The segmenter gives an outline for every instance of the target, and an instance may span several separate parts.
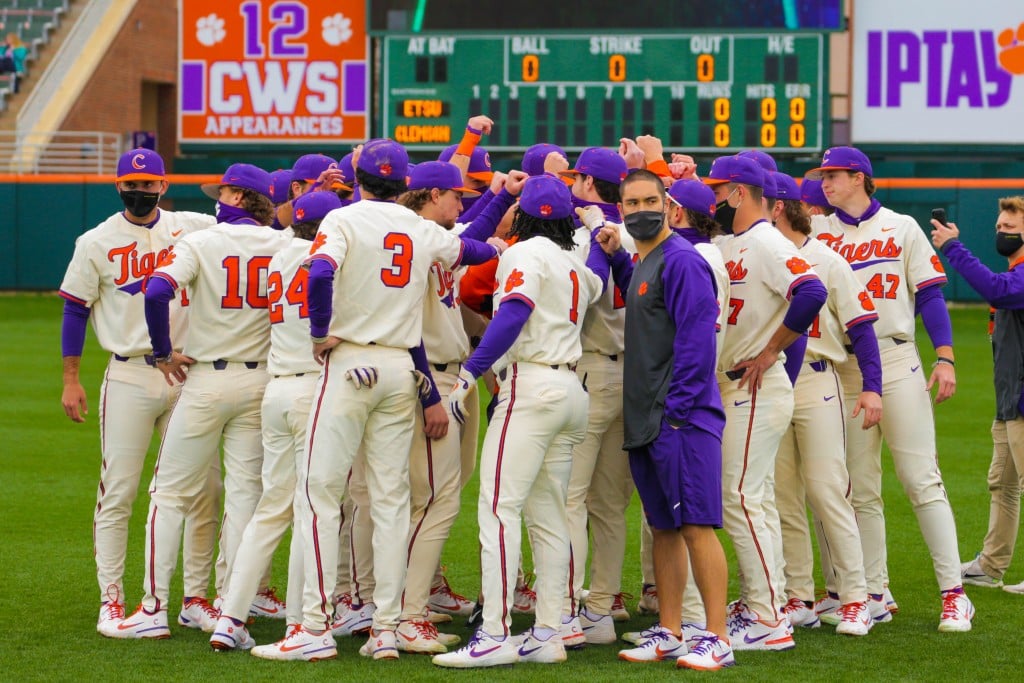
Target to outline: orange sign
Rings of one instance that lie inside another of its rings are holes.
[[[369,136],[369,53],[364,0],[255,0],[239,3],[179,0],[179,88],[178,131],[180,143],[245,143],[362,142]]]

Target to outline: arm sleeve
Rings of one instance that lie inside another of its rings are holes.
[[[332,313],[333,284],[335,269],[327,259],[314,259],[310,264],[307,285],[307,301],[309,313],[310,329],[310,335],[314,337],[327,337]]]
[[[625,249],[620,249],[612,256],[610,266],[614,283],[622,293],[626,293],[629,289],[630,283],[634,268],[634,264],[628,253]]]
[[[429,396],[420,400],[421,406],[427,408],[440,402],[441,398],[435,382],[430,370],[430,365],[427,359],[424,345],[422,339],[418,346],[409,349],[415,368],[429,378],[431,382],[431,391]]]
[[[953,345],[952,328],[948,310],[939,284],[926,287],[918,291],[915,300],[915,315],[919,315],[934,347]]]
[[[498,253],[496,248],[485,242],[479,241],[472,239],[467,239],[464,235],[459,237],[462,243],[462,249],[456,265],[476,265],[488,261],[497,257]]]
[[[463,222],[473,222],[483,210],[496,196],[489,188],[465,211],[461,218]]]
[[[492,321],[485,332],[480,344],[463,366],[475,377],[479,377],[499,359],[513,345],[533,310],[531,306],[524,301],[516,299],[508,299],[502,302]]]
[[[62,346],[62,356],[81,356],[84,348],[87,323],[90,313],[90,309],[80,303],[65,299],[63,312],[61,342]]]
[[[598,230],[591,232],[590,245],[590,250],[586,261],[586,265],[601,281],[601,294],[607,289],[610,268],[608,255],[602,250],[596,239]]]
[[[667,267],[662,271],[665,305],[667,312],[675,326],[675,338],[673,342],[673,367],[665,404],[665,414],[671,419],[684,422],[688,421],[690,411],[694,406],[700,391],[709,377],[713,377],[716,359],[715,341],[717,316],[717,305],[714,293],[713,277],[709,266],[702,262],[702,270],[694,266],[673,268]],[[703,345],[694,343],[694,339],[706,339],[710,343]]]
[[[811,279],[807,279],[800,282],[793,288],[788,309],[783,320],[783,325],[790,330],[802,333],[806,331],[813,322],[815,317],[827,300],[827,290],[817,277]]]
[[[942,251],[951,265],[967,282],[973,289],[994,307],[1008,309],[1024,309],[1024,271],[1011,270],[1005,273],[994,274],[958,240],[951,240],[943,245]]]
[[[173,351],[170,335],[169,302],[174,298],[175,290],[171,283],[157,273],[148,280],[145,296],[144,309],[154,355],[160,357],[165,357]]]
[[[515,201],[515,197],[503,188],[498,195],[494,197],[469,225],[461,236],[480,241],[484,241],[493,236],[496,228],[509,208]]]
[[[880,355],[876,336],[874,332],[873,321],[865,321],[849,327],[848,332],[855,355],[863,377],[862,386],[862,391],[871,391],[882,395],[882,376]]]
[[[802,334],[788,347],[785,349],[786,359],[784,367],[792,385],[795,385],[799,376],[806,350],[808,339],[807,334]]]

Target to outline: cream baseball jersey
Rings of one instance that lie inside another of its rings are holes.
[[[269,264],[267,292],[270,324],[270,349],[267,368],[269,373],[276,376],[306,373],[319,373],[320,369],[313,356],[309,337],[308,308],[306,293],[308,270],[301,265],[308,256],[311,241],[295,237],[290,244],[274,255]]]
[[[422,335],[428,361],[435,364],[445,364],[464,361],[470,353],[470,344],[462,319],[459,283],[464,272],[464,267],[449,269],[439,262],[433,262],[428,275],[427,293],[424,299]],[[456,235],[461,234],[468,225],[458,223],[451,232]]]
[[[99,225],[81,235],[76,241],[74,253],[60,288],[60,296],[91,308],[90,318],[101,347],[115,354],[128,357],[139,356],[152,351],[144,314],[144,290],[147,279],[155,270],[159,262],[175,252],[177,241],[187,235],[215,224],[217,220],[212,216],[197,213],[160,211],[157,222],[151,229],[129,222],[121,213],[115,214]],[[171,325],[170,330],[175,349],[181,350],[187,328],[187,317],[181,308],[188,305],[190,291],[182,290],[170,305]]]
[[[581,331],[581,343],[584,351],[610,355],[622,354],[624,350],[625,300],[624,294],[610,281],[609,286],[597,303],[586,310]],[[574,252],[581,262],[585,262],[589,254],[590,246],[590,230],[582,226],[572,235],[577,246]],[[635,260],[637,251],[634,241],[621,225],[618,226],[622,246]]]
[[[501,255],[497,273],[498,289],[494,296],[494,311],[499,310],[501,303],[511,299],[523,301],[533,309],[517,339],[503,357],[496,362],[494,368],[499,371],[511,363],[523,361],[551,365],[577,362],[582,355],[581,326],[588,309],[600,300],[602,293],[602,282],[573,251],[564,250],[547,238],[535,237],[524,242],[518,242]]]
[[[915,295],[921,288],[946,282],[944,268],[918,223],[912,218],[883,207],[874,216],[855,227],[844,225],[836,215],[812,217],[812,229],[816,237],[844,258],[852,267],[858,280],[872,299],[879,317],[874,329],[879,339],[891,337],[909,341],[915,337]]]
[[[877,321],[878,317],[873,301],[857,279],[848,263],[817,239],[809,238],[799,251],[813,268],[829,292],[826,305],[822,308],[808,332],[808,339],[805,357],[807,361],[830,360],[834,362],[844,362],[848,356],[845,346],[848,342],[845,331],[854,325],[868,321]]]
[[[802,282],[817,278],[816,274],[794,245],[763,219],[744,232],[729,239],[718,242],[730,278],[729,301],[726,319],[727,327],[719,360],[719,371],[729,370],[742,361],[752,358],[762,351],[784,318],[792,290]]]
[[[727,317],[730,286],[729,275],[723,259],[721,250],[714,243],[698,243],[694,245],[699,254],[706,260],[711,267],[716,287],[716,297],[719,309],[716,332],[716,345],[718,358],[721,354],[727,325]]]
[[[336,269],[333,287],[333,312],[328,334],[350,342],[366,345],[372,343],[398,348],[409,348],[420,345],[424,307],[422,301],[428,286],[428,276],[434,261],[449,269],[458,265],[462,254],[462,243],[458,236],[402,206],[388,202],[362,201],[331,212],[323,220],[311,249],[310,259],[326,258]],[[346,259],[350,252],[359,258]]]
[[[267,317],[267,276],[272,256],[290,243],[294,236],[290,229],[279,231],[266,226],[223,223],[183,238],[161,263],[155,273],[177,288],[184,287],[189,292],[191,311],[189,337],[182,352],[199,362],[222,360],[240,362],[265,361],[269,351],[269,323]]]

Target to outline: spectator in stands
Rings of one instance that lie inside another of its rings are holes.
[[[3,50],[2,56],[0,56],[0,73],[13,73],[12,86],[13,93],[17,93],[19,89],[19,79],[24,73],[25,61],[27,54],[27,48],[16,33],[9,33],[6,38]]]

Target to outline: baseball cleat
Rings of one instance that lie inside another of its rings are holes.
[[[637,610],[641,615],[657,615],[659,612],[659,606],[657,590],[655,584],[643,584],[641,597],[638,603]]]
[[[371,657],[375,660],[384,659],[399,659],[399,654],[396,639],[396,630],[388,629],[379,630],[371,629],[367,642],[359,649],[359,654],[366,657]]]
[[[613,598],[610,615],[615,622],[624,622],[630,620],[630,614],[626,607],[626,599],[633,599],[632,595],[621,592],[612,597]]]
[[[961,564],[961,575],[963,583],[976,586],[985,587],[998,588],[1003,586],[1003,581],[993,577],[984,572],[980,564],[980,554],[971,561]]]
[[[836,634],[855,636],[863,636],[867,635],[874,623],[866,602],[845,603],[839,610],[841,621],[836,627]]]
[[[124,619],[116,625],[116,630],[112,631],[109,637],[121,639],[162,639],[169,638],[171,634],[169,629],[166,610],[160,610],[154,613],[149,613],[140,605],[135,612]]]
[[[870,615],[874,623],[884,623],[892,621],[893,617],[893,613],[888,610],[886,606],[884,594],[869,594],[867,603]]]
[[[511,637],[495,638],[479,629],[466,646],[458,650],[444,654],[435,655],[432,659],[432,663],[438,666],[449,668],[472,668],[497,666],[515,664],[518,660],[518,651],[516,645]]]
[[[813,602],[801,600],[795,597],[789,599],[782,611],[790,623],[793,627],[816,628],[820,627],[821,621],[815,611]]]
[[[701,671],[712,671],[735,665],[735,661],[732,648],[729,642],[712,633],[708,633],[697,638],[693,643],[689,643],[689,652],[679,657],[676,663],[677,667]]]
[[[400,622],[396,632],[396,641],[398,650],[405,652],[426,654],[433,653],[447,653],[447,645],[457,644],[459,640],[457,636],[446,634],[446,642],[442,642],[435,625],[427,620],[408,620]],[[453,638],[454,642],[449,641]]]
[[[785,651],[795,647],[795,642],[789,628],[789,623],[783,618],[774,624],[755,618],[742,623],[738,621],[730,628],[729,637],[733,649],[737,651],[748,650],[773,651]]]
[[[972,627],[972,621],[975,615],[975,607],[961,588],[946,591],[943,596],[943,607],[938,630],[942,632],[963,632],[970,631]]]
[[[257,594],[249,610],[249,616],[279,619],[284,619],[286,616],[286,604],[278,597],[274,588],[269,588]]]
[[[482,626],[483,620],[482,612],[483,604],[482,602],[475,602],[472,610],[466,621],[466,626],[475,632]]]
[[[889,587],[888,582],[884,586],[883,594],[886,604],[886,608],[890,613],[895,614],[899,612],[899,607]]]
[[[184,627],[201,630],[208,633],[213,632],[220,614],[218,610],[214,608],[206,598],[200,597],[188,597],[183,600],[182,608],[178,618],[178,624]]]
[[[1024,582],[1016,584],[1008,584],[1003,586],[1003,590],[1010,593],[1019,594],[1024,594]]]
[[[117,628],[124,620],[125,616],[123,603],[115,601],[108,601],[101,604],[97,624],[97,631],[102,635],[108,637],[117,637]]]
[[[210,640],[211,647],[216,651],[226,651],[235,649],[242,650],[249,650],[255,646],[255,642],[249,634],[245,625],[238,622],[229,617],[221,616],[218,620]]]
[[[432,623],[436,624],[449,623],[453,622],[452,616],[449,614],[433,611],[428,606],[426,609],[426,619]]]
[[[815,602],[814,609],[816,614],[822,623],[833,626],[837,626],[840,620],[838,611],[842,604],[837,593],[827,592],[825,597]]]
[[[626,661],[635,663],[661,661],[669,659],[677,659],[687,652],[686,644],[667,629],[659,626],[650,636],[635,648],[622,650],[618,654],[618,658]]]
[[[472,611],[474,603],[463,596],[456,593],[452,590],[446,577],[442,576],[440,585],[431,589],[427,607],[435,612],[447,614],[453,616],[468,616]]]
[[[586,642],[592,644],[610,644],[616,642],[616,636],[613,617],[612,615],[603,615],[592,613],[585,607],[579,613],[579,620]]]
[[[252,655],[264,659],[284,661],[318,661],[335,658],[337,654],[337,648],[333,637],[329,631],[317,634],[310,631],[303,627],[299,627],[290,630],[287,636],[282,640],[272,644],[257,646],[252,649]]]
[[[513,601],[512,612],[520,614],[533,614],[535,610],[537,598],[535,591],[527,583],[523,583],[515,588]]]
[[[335,618],[331,626],[331,632],[336,637],[343,637],[368,633],[372,624],[372,617],[376,610],[374,603],[368,602],[358,606],[347,603],[339,603],[335,612]]]
[[[582,628],[580,620],[578,616],[563,615],[559,633],[562,637],[565,649],[578,649],[584,647],[586,643],[586,638]]]
[[[517,651],[518,661],[526,663],[541,663],[546,664],[564,662],[567,658],[563,641],[558,634],[550,631],[547,639],[540,639],[535,632],[535,628],[530,628],[520,640]]]

